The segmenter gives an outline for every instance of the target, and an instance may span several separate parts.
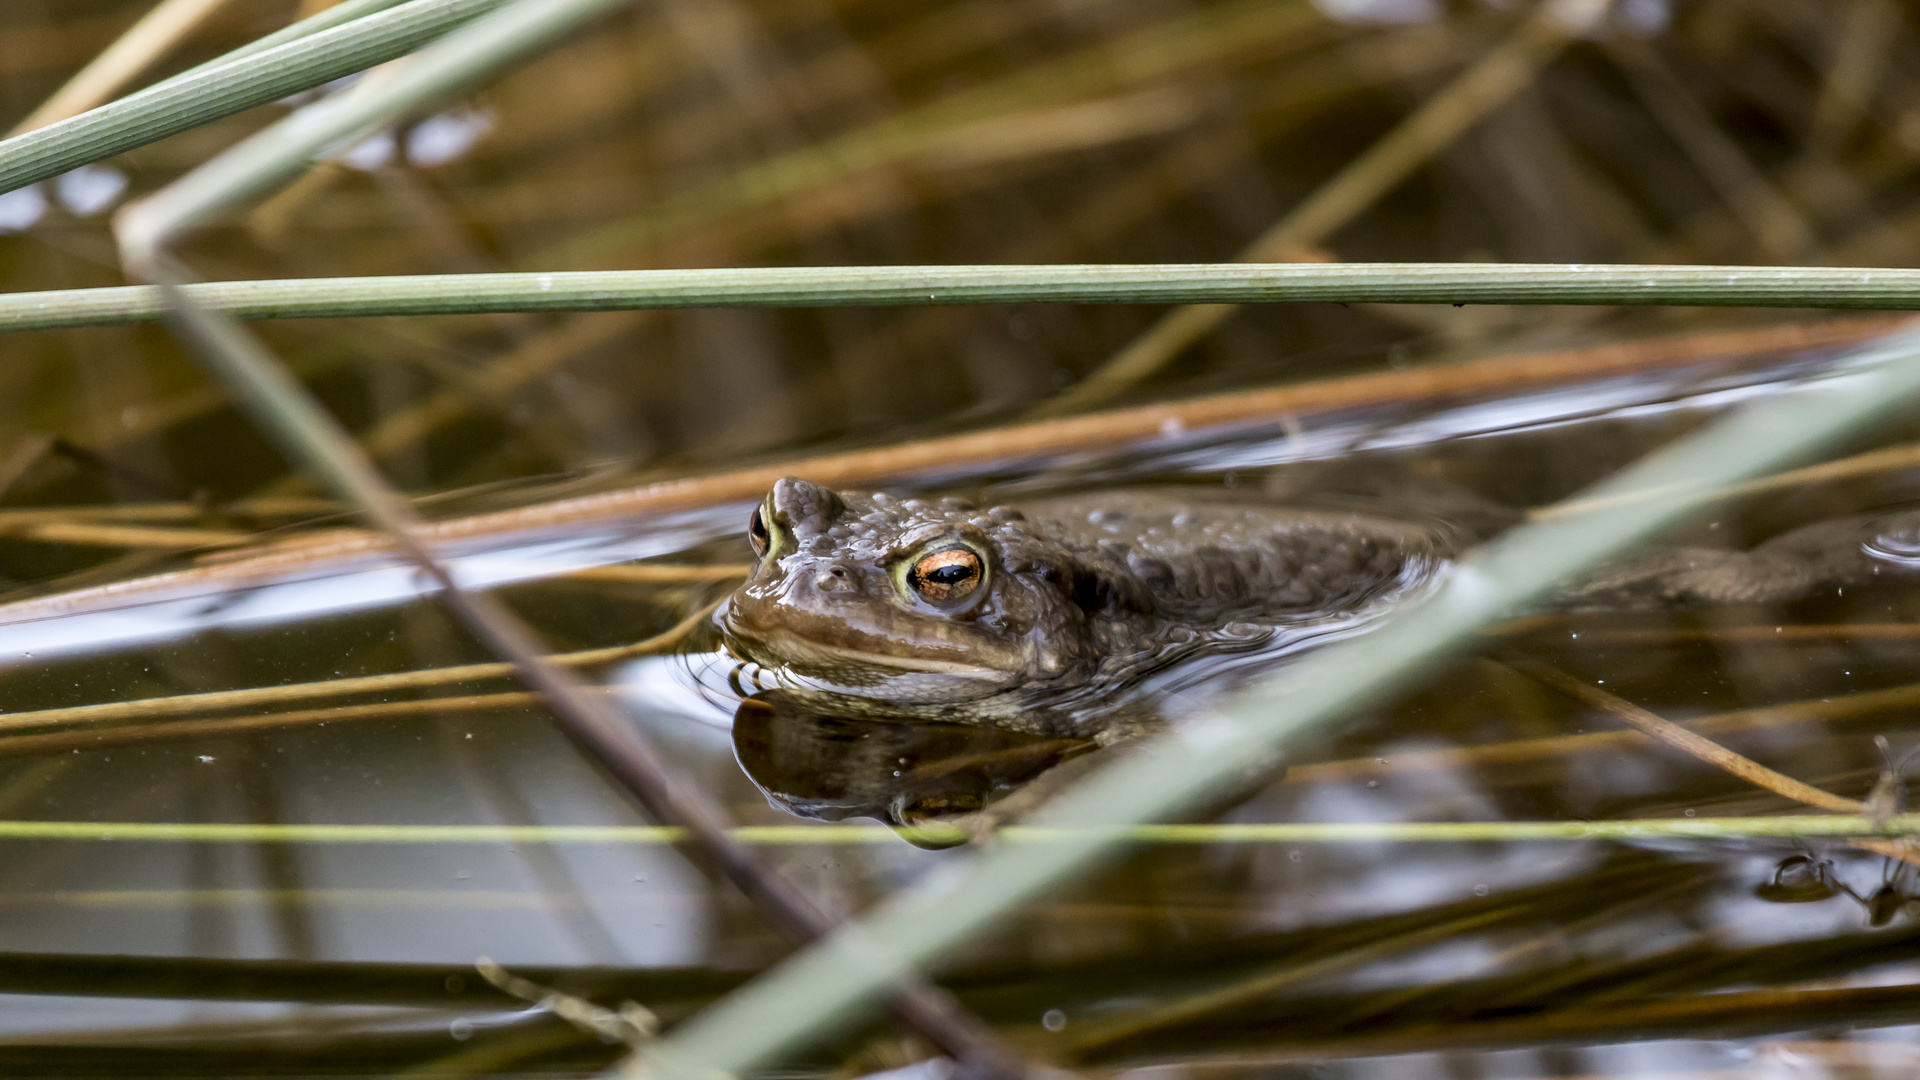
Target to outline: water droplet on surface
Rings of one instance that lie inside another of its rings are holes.
[[[1067,1017],[1064,1011],[1059,1009],[1049,1009],[1042,1015],[1042,1025],[1047,1031],[1056,1033],[1064,1030],[1067,1024]]]
[[[1887,561],[1907,565],[1920,564],[1920,516],[1904,512],[1869,524],[1870,536],[1862,545],[1864,551],[1871,556]]]

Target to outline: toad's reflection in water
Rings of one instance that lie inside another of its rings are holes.
[[[907,829],[969,817],[1024,786],[1057,764],[1093,749],[1091,741],[1041,736],[998,728],[924,721],[902,722],[833,716],[809,710],[788,693],[775,690],[742,701],[733,723],[733,742],[738,763],[776,808],[803,818],[832,821],[865,816]],[[924,846],[948,846],[908,832],[903,835]]]

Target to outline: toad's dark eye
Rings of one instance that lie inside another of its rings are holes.
[[[978,587],[984,576],[984,565],[979,555],[966,547],[954,547],[927,554],[915,562],[907,575],[907,582],[922,599],[935,603],[947,603],[965,598]]]
[[[756,557],[764,559],[770,547],[770,537],[763,514],[763,508],[757,506],[752,513],[748,525],[748,537]]]

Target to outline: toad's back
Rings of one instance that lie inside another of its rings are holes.
[[[1040,500],[1017,505],[1034,531],[1085,562],[1110,566],[1115,576],[1136,582],[1158,615],[1201,627],[1234,618],[1297,616],[1348,610],[1394,588],[1423,578],[1454,551],[1453,539],[1445,528],[1342,510],[1303,510],[1230,499],[1231,493],[1177,489],[1160,492],[1149,489]]]

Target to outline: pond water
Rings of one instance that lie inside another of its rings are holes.
[[[1912,872],[1896,860],[1828,841],[1229,843],[1141,847],[1116,869],[1025,911],[947,972],[968,1002],[1043,1050],[1092,1063],[1134,1064],[1231,1051],[1239,1062],[1370,1056],[1369,1039],[1401,1040],[1404,1070],[1480,1025],[1488,1042],[1535,1043],[1566,1016],[1613,1007],[1643,1040],[1729,994],[1725,1024],[1781,1029],[1777,1004],[1743,1020],[1744,993],[1848,994],[1910,978]],[[411,1060],[432,1043],[546,1047],[565,1030],[479,992],[469,964],[480,955],[578,990],[625,992],[672,1016],[786,952],[762,916],[667,845],[607,835],[573,842],[435,841],[430,835],[300,842],[12,839],[0,950],[88,972],[55,980],[99,998],[26,997],[4,1013],[13,1038],[176,1045],[185,1057],[313,1042],[332,1060]],[[415,689],[324,684],[486,660],[412,588],[357,587],[397,572],[349,564],[324,575],[325,603],[308,604],[316,577],[164,598],[138,631],[120,632],[129,601],[7,627],[49,644],[5,673],[19,748],[1,795],[15,821],[622,827],[646,822],[504,677],[463,678],[425,693],[455,700],[422,710]],[[1545,662],[1835,794],[1863,798],[1884,769],[1872,736],[1910,746],[1912,585],[1893,577],[1865,592],[1830,591],[1786,606],[1691,605],[1563,612],[1514,621],[1404,699],[1293,748],[1289,772],[1216,806],[1217,821],[1354,823],[1715,817],[1792,812],[1794,804],[1650,740],[1515,666]],[[665,654],[602,665],[633,717],[741,823],[786,828],[767,863],[839,909],[855,911],[951,857],[894,839],[878,821],[944,821],[1005,796],[1055,763],[1098,753],[1089,742],[922,721],[834,720],[755,695],[702,618]],[[1679,430],[1755,396],[1797,392],[1809,356],[1785,363],[1481,405],[1343,417],[1327,427],[1362,433],[1382,449],[1337,455],[1343,472],[1407,473],[1539,506],[1570,493],[1552,482],[1515,483],[1510,461],[1606,453],[1619,465]],[[710,607],[732,582],[619,583],[545,560],[552,543],[509,536],[469,548],[457,565],[520,566],[505,595],[565,652],[643,641]],[[1278,503],[1331,459],[1310,434],[1248,428],[1209,444],[1136,448],[1126,468],[1110,456],[901,495],[961,491],[987,502],[1044,487],[1094,493],[1169,479]],[[1914,481],[1896,470],[1719,505],[1669,542],[1737,548],[1793,524],[1903,506]],[[614,540],[577,545],[609,567],[732,567],[749,560],[741,505],[608,530]],[[1290,647],[1188,660],[1139,688],[1174,716],[1291,653]],[[102,702],[316,683],[294,700],[175,706],[166,716],[42,713]],[[1764,1043],[1683,1042],[1672,1053],[1723,1066]],[[1260,984],[1194,1016],[1159,1014],[1204,990]],[[800,829],[843,819],[870,827],[809,842]],[[217,1000],[171,1001],[155,985],[207,991]]]
[[[673,1025],[792,952],[768,916],[651,821],[403,565],[278,456],[162,327],[9,335],[0,452],[0,1060],[9,1075],[591,1075],[622,1048],[487,984],[475,961],[610,1007],[633,1000]],[[1744,404],[1812,392],[1898,319],[1741,311],[1300,305],[1248,308],[1125,385],[1075,400],[1163,309],[1041,305],[290,321],[258,329],[411,497],[455,577],[502,598],[746,833],[759,860],[834,915],[853,915],[968,853],[951,825],[1120,753],[1085,733],[819,713],[723,647],[712,613],[755,563],[746,522],[774,477],[988,506],[1149,486],[1271,506],[1318,506],[1363,487],[1373,511],[1432,516],[1476,537],[1530,517]],[[922,8],[769,1],[637,6],[469,96],[351,149],[187,245],[196,271],[222,278],[709,265],[1228,260],[1521,26],[1516,5],[965,1]],[[1920,1063],[1920,865],[1899,843],[1820,838],[1255,838],[1229,832],[1136,844],[1105,870],[1024,908],[933,973],[964,1005],[1033,1059],[1094,1075],[1393,1078],[1910,1076]],[[1831,451],[1834,463],[1709,496],[1652,550],[1737,553],[1823,521],[1886,573],[1777,602],[1552,600],[1503,622],[1392,702],[1310,734],[1192,820],[1226,826],[1697,820],[1904,809],[1907,754],[1920,744],[1920,585],[1910,516],[1920,497],[1920,423],[1902,416]],[[1516,89],[1344,220],[1263,259],[1911,263],[1920,49],[1897,4],[1620,3],[1603,24],[1558,43]],[[11,291],[122,284],[106,216],[301,104],[245,112],[0,201],[0,271]],[[1331,637],[1363,639],[1397,601],[1371,612],[1187,657],[1075,706],[1136,709],[1171,727]],[[0,11],[0,103],[23,117],[147,6],[95,0]],[[874,1015],[780,1064],[778,1075],[946,1077],[926,1043]],[[294,4],[227,4],[142,77],[177,71],[286,23]],[[1811,806],[1754,781],[1754,762],[1826,795]]]

